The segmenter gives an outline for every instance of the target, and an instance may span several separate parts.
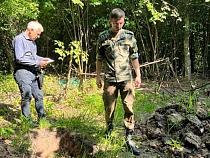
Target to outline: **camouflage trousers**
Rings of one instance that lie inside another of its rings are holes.
[[[105,113],[105,119],[107,123],[109,123],[113,122],[114,118],[114,114],[116,106],[116,102],[118,97],[118,93],[120,92],[121,100],[123,105],[124,113],[124,125],[126,129],[130,129],[133,130],[134,128],[134,114],[133,110],[134,94],[134,87],[132,83],[132,81],[127,81],[125,82],[116,83],[114,82],[105,82],[104,85],[103,99],[104,103]]]

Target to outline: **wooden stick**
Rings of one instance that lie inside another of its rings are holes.
[[[79,75],[83,75],[96,76],[98,74],[94,73],[79,73]],[[100,75],[102,76],[106,73],[102,73]]]
[[[153,64],[157,63],[168,60],[166,59],[161,59],[163,58],[159,59],[155,61],[143,64],[142,64],[138,67],[143,67]],[[80,75],[85,75],[92,76],[96,76],[96,73],[77,73]],[[100,75],[102,76],[106,73],[101,73]]]
[[[143,64],[142,64],[138,67],[143,67],[153,64],[157,63],[168,60],[166,59],[161,59],[151,62]]]

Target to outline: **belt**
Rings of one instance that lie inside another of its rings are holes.
[[[21,64],[17,63],[15,65],[15,71],[19,70],[20,69],[24,69],[29,71],[35,74],[38,70],[38,67],[26,65]]]

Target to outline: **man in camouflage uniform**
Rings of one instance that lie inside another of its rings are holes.
[[[102,71],[102,63],[105,74],[104,81],[104,87],[103,98],[105,110],[105,118],[107,125],[107,129],[106,134],[110,134],[113,129],[113,125],[114,113],[116,105],[116,101],[118,96],[118,90],[120,93],[124,110],[124,124],[126,131],[126,140],[128,148],[132,150],[133,154],[140,155],[140,151],[135,145],[131,138],[134,128],[134,115],[133,111],[134,93],[134,88],[132,80],[131,63],[135,71],[136,76],[134,84],[137,89],[141,83],[141,78],[138,59],[138,50],[135,38],[133,32],[126,30],[122,29],[124,24],[125,14],[121,9],[117,8],[113,9],[110,15],[110,20],[111,28],[102,32],[99,36],[97,44],[96,66],[97,78],[96,84],[100,89],[102,86],[101,77],[100,75]]]

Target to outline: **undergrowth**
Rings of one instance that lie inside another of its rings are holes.
[[[120,98],[118,99],[115,114],[115,121],[114,119],[115,129],[110,138],[106,139],[104,137],[105,125],[104,114],[104,110],[102,98],[102,89],[97,89],[94,78],[86,81],[83,86],[79,88],[77,85],[70,85],[68,99],[65,101],[62,97],[64,93],[64,85],[59,83],[61,83],[59,78],[55,76],[46,76],[44,80],[44,86],[43,90],[45,95],[44,99],[45,109],[47,114],[47,118],[54,123],[49,124],[44,122],[38,127],[40,128],[63,129],[70,130],[80,134],[85,138],[92,139],[96,143],[100,150],[96,154],[95,158],[110,157],[116,157],[120,155],[122,157],[128,157],[125,152],[124,131],[123,122],[124,112]],[[5,75],[7,76],[0,75],[0,86],[2,87],[0,91],[1,98],[0,99],[0,125],[1,123],[0,134],[1,139],[11,139],[11,145],[18,151],[25,155],[29,154],[27,150],[31,147],[29,133],[31,132],[32,128],[30,123],[23,120],[20,108],[20,97],[18,88],[14,80],[12,75]],[[144,114],[151,114],[158,108],[163,107],[177,99],[165,94],[150,93],[146,93],[136,90],[134,107],[135,119],[139,124],[144,118]],[[34,106],[34,101],[32,101],[31,106],[32,119],[35,123],[37,120],[37,115]],[[190,105],[194,104],[191,97]],[[84,158],[87,156],[84,151]],[[130,154],[129,157],[133,157]]]

